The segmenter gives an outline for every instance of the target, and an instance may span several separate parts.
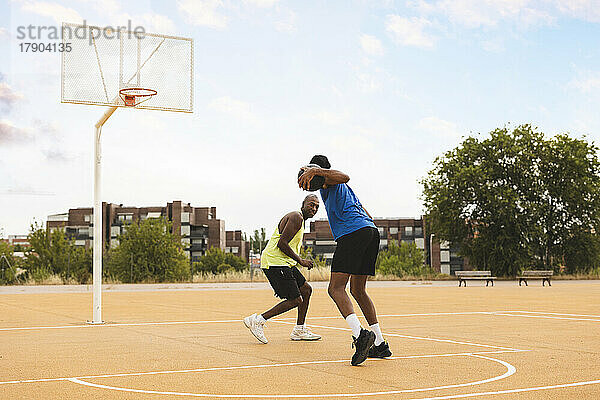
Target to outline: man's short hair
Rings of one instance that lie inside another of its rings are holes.
[[[310,164],[315,164],[320,166],[321,168],[326,169],[330,169],[331,167],[327,157],[323,155],[317,155],[313,156],[310,162]]]

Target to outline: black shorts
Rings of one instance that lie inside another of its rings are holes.
[[[364,227],[354,232],[344,235],[337,240],[337,246],[333,258],[331,272],[340,272],[355,275],[375,275],[375,266],[379,249],[380,238],[378,229],[373,227]]]
[[[285,266],[271,266],[267,269],[262,269],[274,290],[276,296],[283,299],[295,299],[301,296],[299,288],[303,286],[306,280],[300,271],[295,266],[291,267]]]

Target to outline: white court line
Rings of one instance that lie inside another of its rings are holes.
[[[516,372],[516,368],[510,364],[504,361],[488,357],[472,354],[470,356],[484,359],[499,363],[505,366],[507,370],[504,374],[483,380],[459,384],[441,386],[426,388],[422,388],[374,392],[352,393],[316,394],[292,394],[288,395],[272,394],[218,394],[196,393],[165,391],[157,391],[138,389],[125,388],[91,383],[81,380],[82,378],[69,378],[68,381],[79,384],[104,389],[149,394],[174,395],[196,397],[237,398],[320,398],[343,397],[358,397],[420,392],[479,385],[503,379],[512,375]],[[348,362],[348,360],[343,361]]]
[[[491,348],[500,349],[514,352],[519,351],[527,351],[523,350],[514,348],[491,345],[480,344],[471,342],[454,341],[454,340],[423,337],[405,335],[389,333],[384,333],[385,336],[397,337],[411,339],[431,341],[473,346]],[[351,331],[351,329],[347,328],[325,326],[319,325],[310,324],[310,327],[347,331]],[[276,322],[284,324],[295,325],[295,323],[278,320],[272,320],[272,322]]]
[[[528,318],[536,318],[549,319],[566,320],[583,321],[587,321],[600,322],[600,319],[588,319],[582,318],[562,317],[546,315],[524,315],[504,313],[494,313],[494,315],[503,316],[517,317]]]
[[[182,373],[189,373],[214,371],[259,368],[280,367],[315,364],[342,363],[346,363],[350,361],[349,359],[341,360],[328,360],[310,361],[286,363],[266,364],[243,366],[218,367],[178,370],[152,371],[144,372],[118,373],[114,374],[93,375],[70,377],[45,378],[24,380],[0,381],[0,385],[14,384],[35,383],[58,381],[65,381],[77,378],[84,379],[121,377],[134,376],[156,375]],[[498,354],[527,351],[529,350],[509,351],[499,350],[501,351],[489,351],[456,353],[449,353],[425,355],[399,356],[388,357],[387,360],[400,359],[408,359],[431,358],[461,356],[477,356],[485,354]],[[373,359],[373,361],[384,361],[380,359]]]
[[[237,323],[242,319],[235,319],[233,320],[219,320],[197,321],[152,322],[130,323],[109,323],[98,325],[87,324],[77,325],[51,326],[23,327],[18,327],[0,328],[0,331],[19,331],[34,330],[57,329],[86,328],[116,327],[131,326],[151,326],[174,325],[197,324],[220,323]],[[379,317],[404,317],[427,316],[465,315],[486,315],[509,316],[516,316],[508,313],[523,313],[538,314],[584,316],[587,315],[550,313],[542,312],[518,311],[486,311],[484,312],[465,312],[443,313],[396,314],[387,314],[379,315]],[[338,319],[342,317],[338,316],[312,316],[308,318],[309,320],[318,319]],[[596,322],[597,320],[593,319],[561,318],[556,317],[555,319],[565,319]],[[288,318],[281,318],[270,320],[275,321],[294,320],[297,318],[292,317]],[[530,316],[533,318],[552,318],[541,315],[539,316]],[[600,318],[600,316],[589,316],[596,317]]]
[[[8,331],[31,330],[58,329],[79,328],[87,328],[94,327],[94,328],[105,327],[138,326],[170,325],[200,324],[217,323],[233,323],[231,322],[239,323],[242,319],[237,319],[233,320],[192,321],[153,322],[137,323],[109,323],[97,325],[92,324],[78,325],[54,326],[25,327],[0,328],[0,331]]]
[[[503,311],[499,311],[497,312],[510,313],[517,313],[538,314],[558,315],[565,316],[570,316],[585,317],[600,318],[600,315],[593,315],[571,314],[565,313],[543,312],[531,311],[511,310],[507,310]]]

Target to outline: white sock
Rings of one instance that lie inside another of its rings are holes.
[[[362,327],[358,318],[355,313],[352,313],[345,318],[348,324],[352,330],[352,335],[356,338],[358,338],[360,334]]]
[[[299,330],[303,330],[305,326],[304,324],[302,325],[295,325],[294,329]]]
[[[263,314],[258,314],[257,316],[257,320],[260,324],[264,324],[266,323],[266,319],[261,315]]]
[[[380,328],[379,323],[375,323],[377,324],[370,325],[369,328],[374,332],[376,336],[375,340],[374,345],[377,346],[384,342],[383,336]]]

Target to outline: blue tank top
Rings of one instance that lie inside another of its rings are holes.
[[[331,186],[325,189],[320,189],[320,193],[327,212],[330,228],[336,242],[340,237],[358,230],[365,227],[376,227],[373,221],[365,212],[359,200],[352,190],[346,183]]]

